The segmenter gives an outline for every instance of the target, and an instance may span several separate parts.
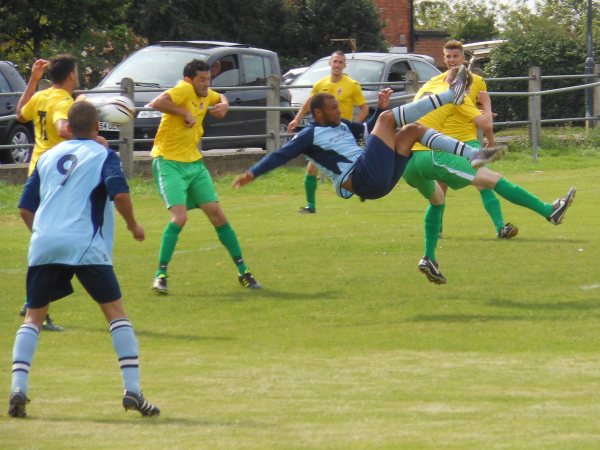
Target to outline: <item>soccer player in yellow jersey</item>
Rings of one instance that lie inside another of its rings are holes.
[[[72,55],[65,54],[55,56],[49,60],[39,59],[34,62],[30,79],[17,105],[17,120],[23,123],[33,121],[35,132],[35,143],[29,166],[28,175],[32,173],[41,154],[52,148],[61,142],[72,137],[67,125],[68,121],[68,113],[74,102],[72,94],[79,84],[76,59]],[[35,93],[36,87],[47,68],[53,84],[49,89]],[[52,331],[61,331],[64,329],[54,323],[48,314],[43,324],[44,329]],[[25,306],[21,313],[25,315]]]
[[[164,92],[150,102],[149,106],[163,113],[151,153],[154,158],[152,166],[156,185],[169,211],[170,219],[163,233],[159,254],[158,267],[152,287],[157,293],[167,294],[167,267],[172,258],[179,235],[187,221],[187,209],[201,208],[215,228],[220,241],[230,254],[237,268],[239,274],[238,278],[243,287],[254,288],[261,287],[248,270],[243,258],[237,237],[220,206],[211,177],[202,160],[198,145],[203,135],[203,121],[207,112],[217,118],[223,118],[230,107],[225,96],[209,89],[210,77],[210,67],[202,60],[193,60],[184,67],[182,82]]]
[[[470,98],[466,95],[462,105],[445,105],[420,118],[417,123],[429,128],[430,134],[412,147],[412,155],[402,176],[409,185],[417,189],[429,202],[424,218],[425,254],[418,264],[418,269],[434,284],[444,284],[448,281],[441,272],[435,254],[441,228],[443,213],[445,206],[445,196],[439,183],[443,182],[453,189],[461,189],[471,184],[480,190],[485,189],[493,190],[501,196],[512,203],[532,210],[556,225],[560,224],[575,195],[575,187],[571,188],[566,195],[552,203],[545,203],[533,194],[503,178],[501,174],[493,172],[483,167],[477,168],[461,157],[466,150],[474,149],[471,145],[456,140],[440,132],[449,117],[455,116],[457,120],[466,123],[474,122],[484,128],[491,125],[491,111],[488,94],[483,92],[478,95],[479,100],[490,114],[483,114],[473,104]],[[429,80],[417,94],[416,99],[431,93],[437,94],[447,89],[449,85],[443,80]],[[437,152],[429,150],[441,146],[453,148],[452,152]]]
[[[346,67],[346,57],[342,51],[335,51],[331,56],[329,63],[331,70],[330,74],[315,83],[309,97],[301,107],[295,117],[288,126],[288,131],[291,132],[295,130],[300,120],[308,111],[311,99],[316,93],[327,93],[334,96],[338,102],[342,118],[351,121],[362,123],[367,118],[368,108],[360,84],[342,72]],[[307,166],[305,178],[305,186],[307,205],[299,209],[300,214],[316,213],[316,201],[317,179],[318,169],[310,161]],[[359,113],[354,118],[354,109],[355,105],[359,107]]]
[[[477,126],[481,128],[485,136],[488,146],[495,146],[492,124],[493,120],[491,102],[487,93],[487,87],[483,78],[477,74],[471,73],[473,80],[468,95],[472,102],[483,109],[482,116],[487,124],[482,127],[481,122],[465,121],[458,115],[451,115],[440,131],[444,134],[477,148],[481,147],[477,133]],[[510,223],[505,223],[502,212],[500,202],[491,189],[479,188],[483,205],[494,225],[497,237],[501,239],[510,239],[518,234],[518,228]],[[454,40],[450,40],[443,46],[444,62],[448,69],[461,66],[465,63],[464,49],[461,42]],[[430,80],[444,80],[444,73]],[[443,183],[439,183],[443,191],[447,193],[447,186]]]
[[[28,175],[31,174],[40,155],[64,140],[70,139],[71,135],[67,128],[67,118],[68,112],[74,101],[72,93],[78,86],[77,64],[75,58],[70,55],[59,55],[49,61],[41,59],[35,61],[32,67],[32,74],[25,91],[22,95],[17,106],[17,120],[21,122],[33,121],[35,130],[35,144],[29,166]],[[45,71],[47,67],[53,83],[51,88],[35,93],[38,84]]]

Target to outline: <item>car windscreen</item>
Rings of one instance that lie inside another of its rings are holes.
[[[346,74],[361,84],[364,83],[377,82],[381,81],[385,63],[377,61],[358,59],[346,59],[347,67],[343,70]],[[329,60],[320,60],[314,64],[291,84],[296,85],[312,85],[322,78],[330,74],[331,70],[329,64]],[[378,90],[379,86],[364,86],[362,90]]]
[[[121,80],[126,77],[132,79],[135,84],[159,87],[172,87],[176,85],[178,81],[183,79],[183,69],[186,64],[194,59],[206,60],[208,55],[194,51],[166,48],[162,49],[145,50],[135,53],[116,67],[98,86],[112,86],[120,84]]]

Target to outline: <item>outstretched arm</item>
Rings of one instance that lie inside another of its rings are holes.
[[[21,113],[22,109],[29,101],[35,92],[37,85],[48,65],[48,61],[43,59],[39,59],[34,62],[32,69],[32,73],[25,90],[18,101],[16,113],[18,121],[23,123],[28,121]]]

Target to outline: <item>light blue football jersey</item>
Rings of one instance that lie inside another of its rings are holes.
[[[41,156],[34,171],[27,182],[19,203],[19,207],[35,211],[35,215],[29,249],[28,262],[30,266],[49,264],[82,265],[112,265],[112,250],[114,219],[112,199],[116,194],[129,191],[121,166],[120,161],[116,153],[89,139],[74,139],[61,143]]]

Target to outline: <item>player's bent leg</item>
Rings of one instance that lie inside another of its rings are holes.
[[[398,131],[395,135],[394,150],[399,154],[408,157],[411,155],[414,144],[420,141],[423,137],[428,128],[418,123],[413,123],[408,125],[407,125]]]

